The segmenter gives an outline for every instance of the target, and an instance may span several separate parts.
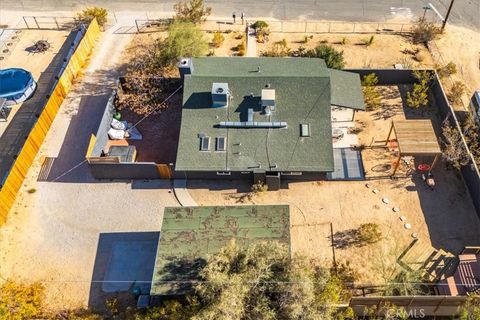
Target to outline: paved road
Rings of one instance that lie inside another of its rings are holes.
[[[249,17],[270,17],[278,19],[318,19],[364,21],[378,21],[389,20],[393,18],[399,18],[406,20],[423,14],[423,7],[430,1],[444,15],[450,0],[294,0],[265,0],[261,1],[251,0],[206,0],[207,5],[213,7],[214,15],[220,17],[229,17],[233,11],[239,13],[243,11]],[[5,10],[48,11],[62,11],[77,10],[82,7],[94,5],[103,6],[114,11],[139,11],[139,17],[144,16],[147,11],[150,16],[154,16],[156,12],[165,12],[172,11],[173,4],[178,1],[166,0],[76,0],[0,0],[0,8]],[[457,24],[480,29],[480,0],[455,0],[455,5],[451,17],[451,22]]]

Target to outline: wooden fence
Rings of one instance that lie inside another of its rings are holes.
[[[16,196],[39,149],[44,140],[55,117],[63,101],[72,87],[73,81],[76,77],[81,69],[85,66],[94,46],[96,40],[101,32],[95,19],[89,25],[75,50],[66,64],[65,68],[60,72],[60,76],[38,120],[27,138],[23,147],[13,165],[0,192],[0,225],[5,223],[8,213],[14,203]]]

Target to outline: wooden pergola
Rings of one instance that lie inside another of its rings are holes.
[[[392,176],[396,173],[402,157],[405,156],[426,156],[434,158],[429,170],[432,170],[438,159],[441,154],[441,151],[431,120],[403,120],[399,121],[393,121],[385,144],[387,145],[393,132],[396,137],[399,154],[397,163],[396,162]]]

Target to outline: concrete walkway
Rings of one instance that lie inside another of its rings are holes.
[[[253,28],[249,27],[248,29],[247,38],[247,51],[246,56],[249,57],[255,57],[257,56],[256,45],[257,41],[256,40],[255,31]]]
[[[193,199],[189,193],[187,188],[186,187],[186,180],[184,179],[175,179],[173,184],[174,186],[174,193],[177,199],[181,206],[187,207],[194,206],[198,206],[194,199]]]

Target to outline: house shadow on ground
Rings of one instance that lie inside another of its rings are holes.
[[[112,79],[117,72],[114,70],[102,70],[96,72],[91,76],[89,81],[82,82],[78,87],[74,88],[69,96],[65,99],[63,107],[56,118],[69,118],[69,124],[60,150],[56,158],[53,163],[46,181],[83,183],[90,182],[100,182],[92,177],[85,159],[91,135],[96,133],[112,90],[112,86],[104,83],[108,79]]]
[[[109,299],[114,298],[118,299],[121,304],[130,305],[135,305],[135,300],[132,291],[134,287],[139,287],[142,294],[149,294],[150,290],[160,232],[133,232],[129,233],[100,233],[90,289],[88,307],[94,310],[101,312],[105,312],[105,302]]]

